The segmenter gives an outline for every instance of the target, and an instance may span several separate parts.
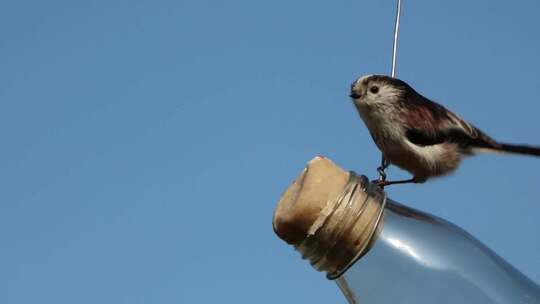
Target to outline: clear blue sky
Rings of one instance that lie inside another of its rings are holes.
[[[345,303],[337,287],[276,237],[271,228],[272,213],[279,196],[310,158],[321,153],[346,168],[374,176],[380,156],[347,95],[350,83],[361,74],[389,73],[394,1],[133,1],[1,1],[0,5],[0,303]],[[540,144],[540,26],[538,1],[404,1],[398,75],[425,95],[446,105],[499,140]],[[388,189],[391,198],[445,218],[462,226],[535,281],[540,283],[540,159],[497,155],[483,155],[466,161],[457,174],[422,185],[395,186]],[[394,167],[388,173],[395,178],[408,176]]]

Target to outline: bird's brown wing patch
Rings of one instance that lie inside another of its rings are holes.
[[[424,130],[416,128],[410,128],[406,130],[406,136],[409,141],[414,144],[421,146],[427,146],[440,144],[445,143],[455,143],[462,147],[467,147],[472,145],[475,140],[466,133],[459,129],[450,129],[432,132],[428,133],[424,132]]]
[[[430,100],[419,94],[410,98],[406,104],[408,111],[404,111],[401,118],[406,128],[406,135],[408,140],[413,143],[418,145],[425,146],[439,144],[446,142],[455,143],[466,149],[472,147],[493,147],[497,145],[495,141],[481,131],[441,105]]]

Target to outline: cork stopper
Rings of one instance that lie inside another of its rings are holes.
[[[349,173],[337,166],[330,160],[321,156],[317,156],[308,162],[307,166],[287,189],[280,199],[276,208],[273,219],[273,224],[274,230],[278,236],[286,242],[292,245],[298,245],[306,236],[307,232],[331,199],[337,197],[342,191],[349,178]]]
[[[284,193],[278,203],[273,218],[273,227],[276,234],[287,243],[292,245],[318,270],[327,272],[330,278],[334,277],[348,268],[357,259],[366,252],[372,242],[381,218],[383,208],[384,194],[381,190],[373,185],[364,177],[360,177],[353,173],[345,171],[328,159],[323,157],[316,157],[307,163],[306,167]]]

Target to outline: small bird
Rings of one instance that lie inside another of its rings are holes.
[[[406,183],[422,183],[430,178],[445,175],[457,169],[463,156],[472,155],[478,152],[506,152],[540,157],[540,147],[536,147],[503,143],[496,141],[474,126],[464,120],[441,105],[424,97],[403,81],[392,77],[380,75],[368,75],[360,78],[351,85],[350,96],[362,119],[365,123],[375,143],[382,152],[387,164],[382,169],[384,170],[388,164],[393,164],[409,172],[414,176],[410,179],[395,181],[378,180],[378,184],[382,186]]]

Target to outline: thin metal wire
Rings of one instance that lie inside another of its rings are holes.
[[[401,6],[401,0],[397,0],[397,4],[395,20],[394,33],[393,37],[392,60],[391,73],[391,77],[395,77],[396,71],[397,54],[398,42],[399,28],[400,24]],[[382,154],[381,162],[381,166],[377,170],[379,174],[379,181],[383,182],[386,181],[386,176],[385,169],[389,166],[385,158]]]
[[[393,42],[392,59],[392,63],[391,76],[395,78],[396,66],[397,54],[398,40],[399,28],[400,24],[401,6],[401,0],[397,0],[397,5],[395,21],[394,33]]]

